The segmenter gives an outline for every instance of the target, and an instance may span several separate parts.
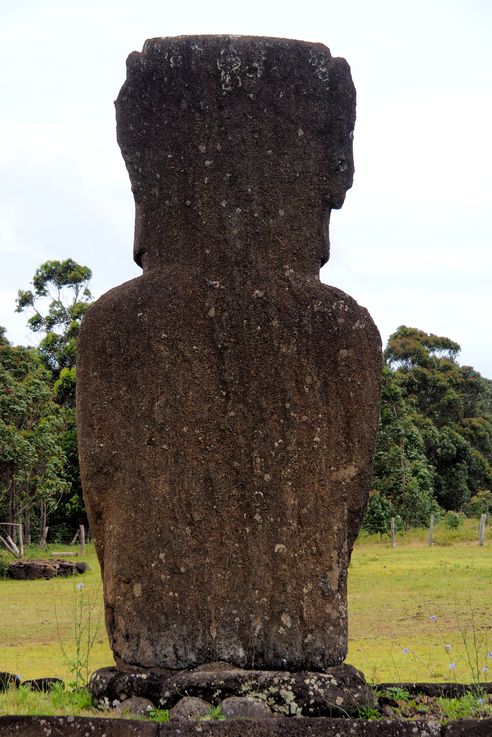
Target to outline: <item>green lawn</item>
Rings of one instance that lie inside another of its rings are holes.
[[[349,628],[350,636],[348,661],[363,670],[368,680],[376,681],[488,681],[492,680],[492,658],[486,657],[492,649],[492,545],[490,541],[482,547],[478,546],[475,520],[469,520],[464,528],[456,531],[445,531],[441,525],[437,527],[434,539],[440,543],[428,548],[426,531],[409,534],[398,540],[396,548],[392,549],[388,543],[361,538],[355,549],[349,574]]]
[[[91,569],[81,576],[46,580],[20,581],[0,578],[0,670],[20,674],[23,679],[45,676],[57,676],[69,681],[73,678],[69,666],[62,652],[61,643],[69,657],[75,657],[76,630],[83,631],[89,620],[92,628],[98,624],[98,634],[91,650],[90,670],[113,663],[102,616],[102,590],[99,567],[93,546],[87,544],[85,557],[76,560],[85,560]],[[80,626],[76,628],[76,621],[81,615]],[[59,550],[67,551],[67,546],[58,546]],[[44,557],[50,557],[52,551],[56,551],[56,546]],[[83,588],[77,588],[83,582]]]
[[[436,545],[431,549],[426,545],[426,531],[409,534],[400,539],[393,550],[385,539],[361,538],[355,549],[349,575],[349,614],[350,636],[348,661],[362,670],[369,681],[477,680],[492,680],[492,658],[487,658],[487,653],[492,650],[492,625],[490,616],[492,597],[492,545],[490,538],[482,548],[477,545],[476,520],[470,520],[458,531],[450,532],[437,525],[435,535]],[[58,676],[70,681],[72,676],[60,645],[62,641],[69,657],[75,654],[75,617],[82,615],[82,625],[91,611],[91,625],[100,617],[102,597],[99,570],[93,548],[88,545],[86,559],[92,570],[75,579],[58,579],[23,582],[0,579],[0,670],[18,673],[24,678]],[[102,621],[91,653],[90,670],[113,663]],[[84,588],[76,588],[83,581]],[[463,640],[467,642],[468,656]],[[487,666],[490,672],[481,672]]]

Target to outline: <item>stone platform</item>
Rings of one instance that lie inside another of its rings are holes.
[[[492,733],[492,719],[454,721],[444,725],[428,721],[408,721],[386,720],[370,721],[366,720],[317,718],[309,719],[280,719],[255,721],[207,722],[194,723],[178,722],[163,724],[117,719],[69,717],[44,717],[6,716],[0,718],[0,737],[102,737],[291,737],[379,737],[490,737]]]
[[[301,672],[246,670],[219,662],[207,664],[193,670],[174,673],[161,673],[139,670],[123,672],[115,668],[100,669],[93,674],[89,686],[94,700],[103,706],[114,706],[134,697],[148,699],[155,708],[172,709],[185,697],[199,698],[209,703],[210,707],[221,706],[225,699],[232,697],[242,697],[261,702],[267,706],[272,716],[337,717],[357,716],[362,708],[375,706],[374,697],[361,672],[347,664],[341,664],[320,672]]]

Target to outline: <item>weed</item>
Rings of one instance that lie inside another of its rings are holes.
[[[207,716],[208,719],[215,720],[223,720],[224,718],[223,712],[222,711],[220,703],[219,705],[211,707]]]
[[[168,722],[170,718],[170,714],[169,710],[165,709],[150,709],[147,715],[147,718],[155,722],[164,723]]]
[[[31,689],[25,686],[18,686],[17,697],[18,702],[21,707],[25,707],[28,702],[30,698],[31,693]]]
[[[484,696],[476,693],[469,693],[457,698],[438,698],[437,703],[444,719],[450,720],[455,719],[478,718],[492,715],[492,707],[487,704]]]
[[[411,698],[409,691],[401,687],[397,686],[391,686],[384,691],[382,695],[385,695],[397,701],[405,701]]]
[[[479,688],[483,674],[487,673],[488,669],[486,662],[489,656],[487,630],[484,635],[480,635],[477,625],[475,611],[470,599],[469,608],[469,627],[463,622],[457,610],[456,617],[461,638],[463,643],[464,649],[474,684]]]
[[[364,706],[359,708],[358,713],[358,717],[362,719],[371,720],[376,720],[382,718],[381,714],[377,708],[368,706]]]
[[[91,652],[95,644],[101,619],[100,592],[91,590],[83,583],[79,582],[73,588],[73,642],[74,652],[70,653],[63,641],[58,627],[59,643],[64,659],[73,677],[70,686],[77,691],[88,683],[90,675],[90,660]],[[55,606],[55,617],[59,623]]]

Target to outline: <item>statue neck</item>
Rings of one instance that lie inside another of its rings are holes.
[[[289,212],[281,207],[240,208],[230,202],[223,201],[212,210],[205,210],[191,204],[179,207],[165,204],[157,208],[137,206],[134,255],[136,261],[145,271],[161,269],[170,264],[182,264],[183,268],[190,267],[203,269],[204,273],[228,274],[234,271],[276,273],[284,274],[295,273],[318,278],[321,265],[326,262],[329,253],[328,234],[328,216],[313,213],[310,219],[305,218],[306,208],[301,204],[303,217],[296,218],[299,206],[296,202],[296,212]],[[311,228],[306,228],[306,220],[313,224]]]

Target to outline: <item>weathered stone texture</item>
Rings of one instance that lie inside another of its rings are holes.
[[[344,659],[347,645],[346,581],[349,558],[367,500],[378,412],[381,339],[368,313],[346,294],[319,281],[319,268],[328,258],[328,225],[331,208],[340,207],[353,175],[352,134],[355,117],[355,93],[346,61],[332,58],[325,46],[281,39],[234,37],[183,37],[146,41],[143,52],[130,54],[126,81],[117,100],[118,139],[129,171],[136,202],[135,255],[144,275],[108,292],[86,314],[80,336],[77,379],[81,473],[90,521],[103,571],[107,630],[119,666],[176,669],[216,660],[259,669],[321,670]]]
[[[0,716],[0,737],[159,737],[160,732],[158,723],[146,723],[121,719],[92,718],[67,716],[63,717]]]
[[[183,694],[206,701],[214,706],[219,705],[230,697],[247,697],[260,699],[277,715],[293,717],[344,716],[357,716],[363,708],[377,706],[374,697],[362,674],[351,665],[342,664],[328,668],[324,673],[308,672],[263,671],[230,668],[226,669],[203,667],[166,676],[152,673],[140,673],[122,672],[114,668],[100,669],[92,675],[89,687],[95,702],[100,705],[108,705],[128,699],[132,695],[148,698],[159,708],[172,709],[182,698]]]
[[[231,696],[223,700],[220,705],[222,715],[225,719],[248,720],[257,719],[268,719],[273,717],[273,712],[266,703],[258,698],[239,696]]]
[[[409,722],[381,720],[377,721],[326,719],[271,719],[192,723],[179,720],[166,724],[135,722],[119,719],[91,719],[76,717],[0,717],[0,737],[89,737],[164,737],[257,737],[473,737],[490,737],[490,719],[483,722],[475,720],[451,724],[446,727],[427,721]]]
[[[189,696],[183,696],[170,710],[170,720],[199,720],[209,715],[212,709],[212,704],[200,698]]]
[[[442,737],[490,737],[492,734],[492,718],[482,720],[468,719],[453,721],[443,726],[441,733]]]

